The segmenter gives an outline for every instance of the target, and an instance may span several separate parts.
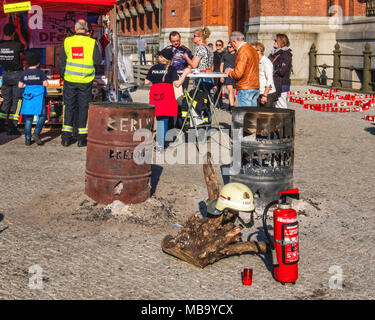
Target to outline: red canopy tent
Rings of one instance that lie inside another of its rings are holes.
[[[118,2],[115,0],[78,0],[74,1],[72,0],[46,0],[40,1],[42,0],[31,0],[31,5],[39,5],[44,9],[53,10],[76,11],[74,10],[87,11],[97,12],[103,13],[110,10],[114,8],[114,5]],[[7,4],[28,1],[26,0],[0,0],[0,6],[1,4],[0,12],[3,13],[3,6],[4,2]]]
[[[116,18],[117,12],[117,0],[49,0],[0,0],[0,16],[4,16],[4,10],[3,3],[8,4],[20,2],[30,1],[32,5],[36,5],[40,6],[43,10],[48,11],[63,11],[67,12],[71,11],[76,12],[87,12],[97,13],[101,15],[108,13],[108,11],[114,9],[114,15]],[[115,23],[113,32],[114,40],[114,83],[116,95],[117,100],[118,85],[117,70],[117,53],[118,49],[117,30],[117,23]]]

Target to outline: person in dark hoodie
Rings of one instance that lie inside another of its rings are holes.
[[[276,91],[278,97],[275,103],[275,108],[287,108],[287,100],[286,102],[287,93],[290,89],[290,77],[292,70],[292,55],[290,47],[289,49],[290,43],[288,37],[284,34],[277,34],[274,40],[273,48],[269,58],[273,64],[273,74]]]

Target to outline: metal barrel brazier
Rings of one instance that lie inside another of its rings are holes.
[[[116,200],[120,201],[126,204],[133,204],[142,202],[150,198],[151,188],[151,161],[140,162],[136,160],[145,156],[147,150],[152,153],[152,138],[139,138],[134,136],[141,129],[151,134],[154,120],[154,106],[140,103],[120,103],[98,102],[90,104],[89,112],[87,156],[85,193],[91,198],[101,204],[109,204]],[[139,150],[140,143],[144,149]]]
[[[295,121],[295,110],[284,109],[243,107],[233,108],[233,129],[243,129],[243,134],[236,140],[241,142],[241,157],[237,160],[237,164],[240,168],[240,172],[230,177],[231,182],[240,182],[250,187],[254,194],[258,194],[261,199],[265,201],[277,199],[277,194],[281,191],[287,190],[293,187],[294,145]]]

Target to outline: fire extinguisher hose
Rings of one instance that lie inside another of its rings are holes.
[[[279,203],[279,200],[275,200],[271,202],[265,207],[262,219],[263,221],[263,225],[264,231],[268,241],[268,244],[271,250],[274,250],[274,245],[270,235],[268,231],[267,224],[267,215],[270,208],[274,205]]]

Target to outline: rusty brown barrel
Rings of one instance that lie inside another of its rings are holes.
[[[152,133],[154,118],[154,106],[141,103],[122,103],[99,102],[90,104],[88,127],[85,194],[100,204],[109,204],[116,200],[120,201],[126,204],[133,204],[142,202],[150,198],[151,188],[151,162],[153,146]]]

